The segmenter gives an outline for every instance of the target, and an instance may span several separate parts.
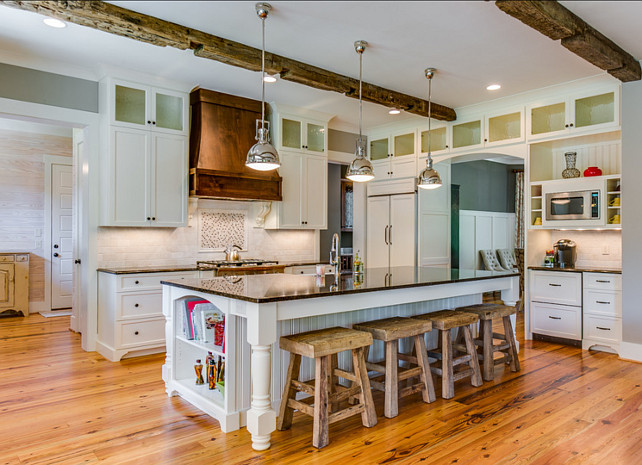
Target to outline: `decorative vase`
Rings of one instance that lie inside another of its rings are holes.
[[[600,176],[602,175],[602,171],[599,167],[591,166],[593,167],[588,167],[583,173],[585,177]]]
[[[562,172],[562,177],[566,179],[580,177],[580,171],[575,167],[576,163],[577,153],[575,152],[567,152],[564,154],[566,162],[566,168]]]

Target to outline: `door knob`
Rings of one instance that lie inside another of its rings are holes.
[[[59,254],[58,253],[54,253],[53,256],[55,257],[59,257]]]

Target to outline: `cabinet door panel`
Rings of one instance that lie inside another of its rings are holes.
[[[187,139],[183,136],[176,136],[156,134],[153,136],[152,185],[152,206],[151,210],[155,215],[151,225],[175,227],[186,225],[187,193]]]
[[[149,154],[150,150],[149,146],[150,136],[148,131],[114,128],[112,132],[112,159],[114,176],[113,181],[113,194],[114,198],[113,213],[114,225],[131,226],[140,226],[148,224],[146,218],[149,212],[149,187],[150,183],[148,166],[150,158]]]
[[[310,156],[305,158],[305,182],[304,189],[306,198],[306,211],[303,217],[307,227],[315,229],[323,229],[327,228],[327,163],[326,158]]]
[[[531,301],[556,303],[565,305],[582,306],[582,277],[581,273],[568,272],[546,271],[533,271],[531,281]]]
[[[114,107],[113,116],[115,124],[123,123],[135,126],[146,127],[148,118],[147,111],[147,99],[148,89],[145,87],[141,87],[133,85],[115,84],[113,89],[114,95]]]
[[[284,152],[280,154],[281,166],[279,169],[279,173],[282,178],[282,201],[280,211],[280,228],[299,228],[302,226],[301,207],[302,202],[301,195],[302,165],[302,154]]]
[[[154,119],[155,123],[152,127],[157,130],[169,130],[172,132],[183,132],[186,126],[185,109],[185,97],[180,94],[167,91],[155,91],[153,100],[154,106]]]
[[[383,160],[389,158],[390,151],[389,150],[389,141],[388,136],[384,138],[376,139],[370,141],[370,158],[372,161]]]
[[[291,148],[299,150],[302,148],[301,129],[301,122],[292,119],[282,118],[281,123],[282,126],[281,131],[281,143],[284,148]]]
[[[582,336],[581,317],[581,307],[574,307],[536,302],[531,302],[530,306],[531,310],[532,332],[552,336],[576,340],[581,340]]]
[[[316,152],[321,153],[325,153],[325,133],[326,135],[325,127],[322,125],[310,123],[306,123],[306,144],[307,150]]]
[[[0,263],[0,308],[12,307],[14,305],[15,289],[14,283],[15,271],[15,264],[11,263]]]
[[[367,201],[367,257],[366,266],[371,267],[387,267],[389,264],[389,247],[387,241],[387,235],[390,211],[389,206],[390,196],[382,196],[380,197],[369,197]]]
[[[390,266],[414,266],[416,262],[415,246],[416,242],[416,198],[415,194],[405,194],[403,195],[392,195],[390,198],[390,228],[388,236],[390,247]]]

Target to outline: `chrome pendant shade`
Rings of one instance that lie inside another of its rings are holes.
[[[429,82],[428,105],[428,153],[427,157],[426,168],[422,170],[418,177],[418,187],[424,189],[435,189],[441,187],[442,185],[441,179],[439,174],[433,167],[433,161],[431,155],[431,87],[432,79],[436,70],[433,68],[427,68],[425,71],[425,75]]]
[[[346,172],[346,177],[355,182],[366,182],[375,178],[372,165],[366,156],[366,141],[362,135],[362,57],[367,45],[366,41],[361,40],[354,42],[355,50],[359,55],[359,137],[356,142],[355,158],[349,166]]]
[[[262,94],[261,109],[262,113],[260,123],[257,119],[257,132],[256,139],[258,142],[252,146],[248,152],[245,163],[249,168],[261,171],[270,171],[279,168],[280,164],[278,153],[275,147],[270,143],[269,128],[265,124],[265,25],[265,21],[272,7],[267,3],[257,3],[255,6],[256,12],[262,23],[262,70],[261,74]]]

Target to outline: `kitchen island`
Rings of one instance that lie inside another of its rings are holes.
[[[263,450],[270,447],[270,437],[276,426],[276,408],[280,400],[288,355],[277,348],[279,336],[334,326],[350,326],[356,322],[393,316],[407,316],[482,302],[482,292],[500,291],[506,305],[514,305],[519,298],[519,274],[511,271],[501,272],[425,267],[366,268],[364,275],[315,276],[276,274],[220,277],[212,279],[185,279],[178,281],[163,281],[163,313],[166,319],[166,335],[167,357],[163,370],[163,377],[169,395],[179,395],[219,420],[223,432],[232,431],[246,424],[251,434],[254,449]],[[183,311],[187,301],[201,299],[210,302],[226,316],[224,347],[185,338]],[[194,359],[205,359],[208,351],[225,358],[225,386],[223,392],[207,390],[207,386],[194,386]],[[312,366],[302,364],[302,377],[311,377]],[[383,352],[375,346],[370,357],[377,358]],[[339,358],[340,365],[348,360]]]

